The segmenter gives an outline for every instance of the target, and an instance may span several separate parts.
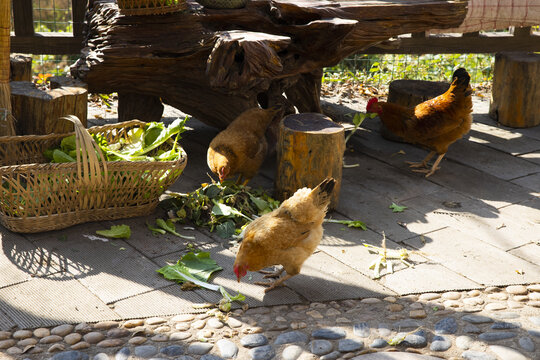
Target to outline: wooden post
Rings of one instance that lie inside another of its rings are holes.
[[[12,81],[32,81],[32,55],[16,54],[10,54],[10,70],[11,68],[10,79]]]
[[[65,77],[54,77],[50,79],[51,86],[51,90],[39,90],[32,82],[22,81],[15,81],[11,82],[11,101],[14,115],[17,120],[17,124],[18,134],[22,135],[37,134],[46,135],[52,133],[63,133],[73,131],[73,125],[58,118],[68,115],[76,115],[86,127],[87,120],[87,93],[86,84],[76,79]]]
[[[531,53],[497,53],[495,59],[494,73],[493,80],[492,95],[489,112],[490,116],[501,124],[506,126],[520,128],[536,126],[540,124],[540,81],[540,55]]]
[[[344,151],[345,149],[344,128],[323,114],[317,113],[303,113],[286,116],[281,122],[277,148],[277,171],[275,185],[278,199],[283,200],[293,195],[296,190],[303,187],[313,188],[328,176],[333,177],[337,181],[329,208],[333,209],[337,208],[341,183]]]

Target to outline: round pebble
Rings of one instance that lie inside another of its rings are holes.
[[[527,337],[521,337],[519,340],[519,344],[521,347],[523,349],[528,352],[534,352],[536,347],[535,344],[531,338]]]
[[[69,350],[71,351],[66,351],[55,354],[51,359],[52,360],[87,360],[89,359],[89,355],[85,353],[75,350]]]
[[[266,336],[261,334],[251,334],[243,337],[240,340],[241,345],[248,348],[252,348],[254,347],[266,345],[268,342],[268,340]]]
[[[461,298],[461,293],[451,291],[453,292],[447,292],[442,294],[442,298],[448,300],[457,300]]]
[[[490,303],[485,306],[485,310],[490,311],[494,311],[503,310],[507,308],[507,305],[504,303]]]
[[[128,347],[122,347],[115,355],[115,360],[127,360],[129,357],[131,353],[130,348]]]
[[[467,336],[459,336],[457,337],[456,338],[456,346],[461,349],[466,350],[470,349],[471,345],[472,347],[473,340],[471,337]]]
[[[501,331],[497,332],[487,332],[481,333],[478,337],[480,340],[485,341],[495,341],[507,339],[512,338],[517,336],[517,333],[504,331]]]
[[[277,345],[287,344],[294,343],[307,343],[308,341],[308,336],[305,334],[299,331],[292,331],[290,332],[286,332],[279,335],[276,339],[274,343]]]
[[[184,347],[179,345],[171,345],[165,347],[160,350],[160,353],[165,355],[168,356],[173,357],[181,355],[184,353]]]
[[[148,325],[157,325],[162,324],[167,322],[167,320],[163,318],[159,317],[153,317],[146,319],[145,322]]]
[[[97,353],[93,358],[93,360],[110,360],[109,357],[109,355],[105,353]],[[117,359],[115,358],[115,360],[119,360]]]
[[[322,356],[318,359],[323,360],[334,360],[338,359],[341,355],[342,354],[338,351],[334,351],[330,353]]]
[[[73,331],[74,327],[73,325],[67,324],[62,324],[64,325],[57,326],[51,329],[51,334],[54,335],[62,336],[63,337],[69,334]]]
[[[230,317],[227,322],[228,326],[230,326],[232,328],[238,328],[242,326],[243,324],[242,322],[234,318]]]
[[[250,356],[252,360],[269,360],[275,357],[275,351],[271,345],[264,345],[266,346],[262,346],[254,348],[249,351]]]
[[[359,337],[365,338],[369,337],[370,333],[370,328],[368,323],[366,322],[360,322],[362,323],[358,323],[353,326],[353,334]]]
[[[195,316],[191,314],[182,314],[172,317],[171,320],[173,322],[187,322],[191,321],[195,319]]]
[[[461,354],[462,358],[468,360],[497,360],[495,356],[483,352],[467,350]]]
[[[59,342],[63,340],[63,339],[61,336],[57,335],[50,335],[40,339],[39,343],[40,342],[42,344],[50,344]]]
[[[17,346],[23,347],[30,346],[34,345],[38,343],[38,340],[34,338],[26,338],[22,340],[20,340],[17,342]]]
[[[389,343],[385,340],[386,339],[378,338],[374,340],[370,345],[371,348],[383,348],[387,346],[388,344]]]
[[[7,349],[16,345],[16,341],[13,339],[8,339],[4,340],[1,340],[0,343],[0,349]]]
[[[206,320],[202,319],[203,320],[198,320],[192,323],[191,327],[195,329],[200,329],[204,328],[206,324]]]
[[[43,338],[50,335],[50,330],[46,328],[38,328],[33,331],[33,335],[38,338]]]
[[[64,338],[64,343],[65,341],[68,345],[72,345],[82,340],[82,335],[78,333],[72,333],[67,335]]]
[[[224,327],[224,324],[219,319],[215,318],[212,318],[208,320],[207,325],[212,328],[215,329],[220,329]]]
[[[297,345],[287,345],[283,350],[282,355],[282,359],[285,360],[295,360],[299,358],[303,351],[302,347],[301,347]]]
[[[494,321],[492,318],[486,316],[476,315],[466,315],[462,317],[462,320],[475,324],[490,323]]]
[[[120,338],[130,336],[131,332],[129,330],[122,328],[114,328],[112,329],[107,331],[107,337],[110,338]]]
[[[424,293],[419,296],[419,300],[426,301],[430,301],[435,300],[441,298],[441,295],[437,293]]]
[[[91,344],[95,344],[105,339],[105,336],[100,332],[92,332],[85,334],[83,337],[84,341],[85,341]]]
[[[133,351],[134,351],[134,355],[137,357],[146,358],[151,358],[158,353],[158,351],[156,347],[152,345],[143,345],[139,346],[136,346]]]
[[[343,329],[335,327],[331,327],[333,328],[324,328],[316,330],[312,332],[312,337],[318,339],[323,339],[334,340],[343,338],[346,336],[346,332]]]
[[[512,285],[514,286],[510,286],[506,287],[506,292],[510,294],[517,295],[526,295],[528,292],[527,288],[525,286],[521,285]]]
[[[121,346],[124,344],[124,340],[122,339],[106,339],[96,344],[97,347],[108,348]]]
[[[432,342],[430,346],[431,351],[443,352],[448,350],[452,346],[452,342],[448,339],[442,336],[434,336]]]
[[[103,322],[99,322],[93,325],[93,328],[97,330],[108,330],[115,327],[118,327],[119,324],[117,322],[113,321],[101,321]]]
[[[13,333],[12,337],[17,340],[21,340],[32,337],[33,333],[32,331],[28,330],[18,330]]]
[[[455,334],[457,330],[458,326],[458,325],[455,319],[451,317],[446,317],[436,323],[434,327],[435,329],[435,333],[438,334]]]
[[[146,342],[147,340],[147,338],[142,336],[136,336],[128,340],[128,343],[132,345],[140,345]]]
[[[352,352],[360,350],[364,347],[364,345],[363,341],[359,340],[351,339],[342,339],[338,341],[338,350],[341,352]]]
[[[327,340],[314,340],[309,343],[309,348],[310,352],[316,355],[321,356],[329,353],[333,350],[333,346],[331,342]]]
[[[187,353],[197,355],[203,355],[207,353],[213,348],[213,344],[209,343],[201,342],[195,342],[193,343],[192,343],[188,346]]]
[[[496,354],[499,358],[507,360],[528,360],[528,357],[525,356],[518,351],[514,349],[505,346],[495,345],[489,345],[489,350]]]
[[[191,338],[191,333],[187,332],[173,332],[169,337],[170,340],[173,341],[184,340],[189,338],[190,336]]]
[[[79,350],[86,349],[91,347],[91,344],[87,342],[83,341],[81,341],[77,343],[70,346],[71,349],[74,350]]]
[[[225,339],[221,339],[216,342],[217,346],[221,356],[222,357],[226,359],[233,358],[235,358],[239,350],[235,343],[229,340]]]
[[[427,339],[423,331],[421,330],[411,334],[409,334],[405,336],[404,343],[414,348],[422,348],[426,346],[427,346]]]
[[[129,329],[144,325],[144,320],[140,319],[134,319],[130,320],[127,320],[123,325],[124,327]]]

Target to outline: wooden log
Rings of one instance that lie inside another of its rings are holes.
[[[489,112],[490,116],[501,124],[510,127],[522,128],[536,126],[540,124],[540,82],[540,54],[526,53],[497,53],[495,59],[492,93]]]
[[[23,54],[10,54],[10,81],[32,81],[32,56]]]
[[[70,122],[58,119],[67,115],[76,115],[86,127],[87,121],[87,93],[86,84],[76,79],[65,77],[54,77],[50,79],[51,86],[51,90],[42,90],[37,88],[32,82],[22,81],[13,81],[10,83],[11,87],[11,101],[13,110],[13,114],[17,120],[17,134],[22,135],[37,134],[64,133],[73,131],[73,126]]]
[[[276,195],[278,199],[283,200],[293,195],[296,190],[303,187],[313,187],[329,176],[337,180],[330,205],[330,209],[335,209],[338,204],[341,183],[344,151],[345,149],[344,128],[323,114],[317,113],[302,113],[287,116],[280,122],[280,131],[277,146],[277,170],[275,180]]]
[[[389,84],[388,102],[394,103],[406,107],[413,107],[420,103],[442,94],[448,90],[450,84],[446,82],[440,82],[416,80],[394,80]],[[402,138],[394,134],[381,122],[380,125],[380,133],[385,139],[398,142],[405,142]]]
[[[148,122],[155,122],[160,121],[163,113],[164,107],[159,97],[148,95],[144,95],[126,92],[118,92],[118,117],[119,121],[127,121],[135,119]]]

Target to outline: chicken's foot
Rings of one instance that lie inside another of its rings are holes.
[[[294,275],[287,274],[286,275],[272,282],[253,282],[256,284],[266,286],[268,287],[263,291],[266,293],[275,288],[281,285],[286,280],[292,277]]]
[[[424,159],[422,162],[412,162],[406,161],[407,164],[412,168],[428,168],[428,164],[429,160],[437,153],[435,151],[431,151]],[[421,172],[423,171],[418,171]]]
[[[430,169],[414,169],[413,171],[415,172],[426,173],[425,178],[429,177],[437,170],[441,168],[438,166],[445,154],[444,152],[443,154],[439,155],[434,163]]]
[[[274,271],[259,270],[259,273],[265,274],[263,278],[279,278],[282,273],[283,273],[284,269],[285,268],[281,268],[281,269]]]

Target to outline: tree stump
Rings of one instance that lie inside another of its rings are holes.
[[[32,81],[32,59],[31,55],[17,54],[10,54],[10,81]]]
[[[341,183],[344,151],[345,149],[344,128],[323,114],[317,113],[302,113],[287,116],[281,121],[277,149],[277,171],[275,185],[278,199],[284,200],[293,195],[296,190],[305,187],[313,188],[328,176],[332,177],[337,180],[329,207],[333,209],[337,207]]]
[[[522,128],[535,126],[540,124],[540,54],[524,53],[496,53],[493,80],[492,95],[489,112],[490,116],[501,124],[510,127]]]
[[[406,107],[412,107],[417,105],[420,103],[433,98],[442,94],[448,90],[450,84],[446,82],[439,82],[416,80],[395,80],[390,83],[389,87],[388,102],[394,103]],[[385,139],[398,142],[405,142],[402,138],[394,134],[381,122],[380,129],[380,133]]]
[[[11,95],[12,111],[14,116],[17,120],[17,134],[22,135],[37,134],[44,135],[52,133],[64,133],[73,131],[73,126],[70,122],[58,119],[67,115],[76,115],[86,127],[87,121],[87,93],[86,84],[76,79],[65,77],[54,77],[50,79],[51,90],[43,90],[39,89],[32,82],[22,81],[13,81],[10,83],[11,87]]]

